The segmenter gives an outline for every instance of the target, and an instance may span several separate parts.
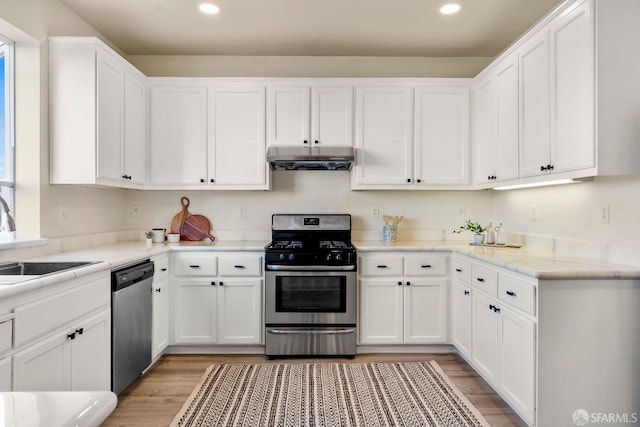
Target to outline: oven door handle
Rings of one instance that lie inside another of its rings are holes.
[[[275,271],[352,271],[356,269],[356,266],[352,265],[344,266],[338,266],[316,265],[317,266],[309,265],[300,265],[296,266],[286,265],[276,265],[266,264],[266,270]]]
[[[267,328],[265,332],[276,335],[331,335],[348,334],[355,333],[355,328],[335,329],[326,330],[318,329],[277,329]]]

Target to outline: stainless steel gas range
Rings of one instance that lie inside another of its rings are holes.
[[[353,357],[356,351],[357,263],[356,251],[351,242],[351,216],[347,214],[321,214],[315,215],[293,214],[277,214],[272,216],[272,241],[265,249],[265,292],[266,356],[271,357],[296,356],[336,356]]]

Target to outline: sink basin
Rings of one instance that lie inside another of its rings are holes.
[[[39,276],[63,271],[80,267],[95,263],[93,262],[12,262],[10,263],[0,264],[0,277],[7,276]]]

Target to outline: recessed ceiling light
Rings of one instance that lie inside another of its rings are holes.
[[[453,4],[447,4],[443,6],[439,9],[442,14],[452,14],[457,13],[460,9],[461,8],[459,4],[455,4],[451,3]]]
[[[219,7],[213,4],[209,3],[203,3],[199,5],[199,10],[204,13],[207,14],[215,14],[219,13],[220,9]]]

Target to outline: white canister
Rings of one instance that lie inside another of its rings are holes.
[[[162,228],[153,228],[152,231],[153,232],[153,236],[152,241],[155,243],[163,243],[165,240],[166,229]]]

